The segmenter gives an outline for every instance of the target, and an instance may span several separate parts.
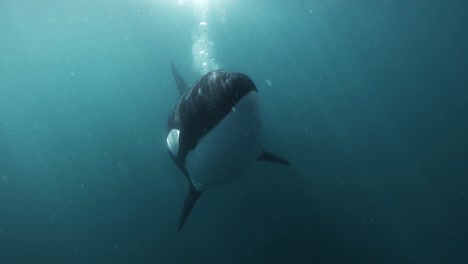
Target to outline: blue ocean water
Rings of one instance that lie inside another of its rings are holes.
[[[330,0],[275,1],[257,0],[80,0],[0,0],[0,264],[54,263],[468,263],[468,83],[466,1]],[[291,167],[260,163],[254,165],[248,173],[234,182],[208,191],[200,198],[183,230],[177,233],[177,223],[187,188],[186,180],[169,158],[165,143],[167,116],[179,95],[169,69],[172,60],[191,84],[205,72],[216,69],[245,72],[255,81],[262,99],[265,146],[291,160]]]

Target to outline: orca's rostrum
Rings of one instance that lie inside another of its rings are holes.
[[[172,65],[172,72],[180,94],[180,98],[173,108],[168,121],[168,127],[167,146],[171,157],[187,179],[189,187],[180,218],[178,229],[182,228],[195,203],[202,193],[206,190],[228,182],[243,174],[254,161],[259,160],[289,165],[287,160],[263,149],[261,141],[262,129],[257,89],[252,80],[246,74],[218,70],[209,72],[202,76],[190,89],[173,64]]]

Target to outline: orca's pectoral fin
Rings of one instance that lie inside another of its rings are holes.
[[[257,159],[259,161],[265,161],[282,164],[285,165],[290,165],[290,162],[283,158],[271,152],[264,150],[263,149],[260,155]]]
[[[186,82],[182,76],[180,74],[172,61],[171,62],[171,70],[180,94],[181,95],[189,90],[189,88]]]
[[[178,230],[180,231],[181,230],[189,215],[195,203],[201,195],[203,191],[198,191],[194,186],[189,179],[189,188],[179,220]]]

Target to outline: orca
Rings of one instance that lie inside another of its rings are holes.
[[[197,81],[190,88],[178,71],[173,63],[171,63],[171,70],[180,95],[179,99],[173,107],[168,119],[167,144],[169,155],[186,178],[189,186],[178,224],[178,230],[182,229],[195,203],[204,191],[229,182],[244,174],[252,163],[256,161],[267,161],[287,165],[291,164],[287,160],[273,153],[263,149],[261,141],[262,133],[261,113],[259,107],[258,91],[253,81],[246,74],[219,70],[211,71],[205,74]]]

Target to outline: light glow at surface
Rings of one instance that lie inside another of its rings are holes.
[[[190,31],[191,35],[191,44],[192,54],[191,63],[194,70],[202,74],[206,73],[213,70],[219,69],[219,64],[216,58],[215,42],[213,41],[212,34],[215,30],[214,25],[218,26],[226,21],[226,6],[234,2],[231,0],[173,0],[169,1],[157,0],[137,0],[151,5],[156,9],[159,10],[166,8],[175,15],[169,20],[177,22],[177,19],[172,20],[172,18],[180,16],[181,19],[186,21],[187,19],[191,21],[189,28],[184,28],[183,31]],[[174,8],[178,9],[183,13],[179,14]],[[184,13],[188,11],[190,13]],[[174,23],[168,23],[172,25]]]
[[[193,6],[194,14],[196,21],[196,25],[192,32],[192,46],[193,68],[203,74],[208,72],[214,70],[218,69],[218,65],[214,57],[214,52],[215,44],[210,38],[209,29],[210,31],[210,19],[209,15],[211,11],[210,4],[208,0],[193,0]]]

